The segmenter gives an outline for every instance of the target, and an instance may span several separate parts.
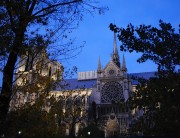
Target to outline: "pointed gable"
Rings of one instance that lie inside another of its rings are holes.
[[[103,71],[105,76],[115,76],[119,75],[120,71],[120,69],[112,60],[110,61],[109,62],[105,67]]]

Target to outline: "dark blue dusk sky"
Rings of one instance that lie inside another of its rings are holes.
[[[85,47],[83,48],[81,53],[77,57],[67,61],[64,61],[63,64],[67,69],[73,66],[77,66],[78,71],[88,71],[97,69],[98,59],[100,56],[103,67],[105,67],[109,60],[110,60],[110,56],[112,52],[113,46],[113,32],[110,31],[109,26],[110,23],[114,23],[120,27],[126,27],[130,22],[134,25],[138,25],[143,24],[149,25],[158,26],[158,21],[161,19],[166,22],[170,22],[173,26],[173,27],[177,28],[180,23],[180,0],[98,0],[102,6],[108,6],[109,10],[104,15],[100,15],[96,14],[93,16],[89,15],[85,15],[83,20],[79,25],[78,29],[74,30],[73,34],[76,38],[76,44],[82,44],[83,41],[86,41]],[[141,64],[137,63],[136,61],[140,54],[134,53],[124,53],[129,74],[130,73],[156,71],[156,67],[151,61]],[[123,53],[119,51],[120,58],[122,61],[122,55]],[[119,48],[120,42],[117,42]],[[0,85],[2,83],[0,79]]]
[[[73,34],[76,38],[76,44],[86,41],[86,44],[81,53],[74,59],[68,60],[68,62],[64,62],[65,67],[76,66],[78,67],[78,71],[88,71],[97,69],[98,59],[99,57],[104,68],[110,59],[110,56],[112,52],[113,46],[113,32],[109,28],[109,23],[114,23],[118,26],[125,27],[130,23],[134,25],[146,24],[147,25],[158,26],[159,20],[161,19],[165,22],[170,22],[176,29],[180,23],[180,0],[99,0],[101,5],[108,6],[109,10],[103,15],[99,15],[97,14],[93,16],[89,15],[85,16],[83,21],[80,24],[77,30],[75,30]],[[124,53],[129,74],[130,73],[156,71],[156,66],[151,61],[141,64],[137,63],[136,61],[140,54],[134,53]],[[122,59],[123,52],[119,51],[120,59],[121,61]],[[120,43],[121,42],[117,41],[118,47],[119,48]]]

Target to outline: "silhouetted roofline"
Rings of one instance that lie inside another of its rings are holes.
[[[77,78],[74,78],[70,79],[66,79],[61,82],[61,85],[65,85],[63,87],[63,89],[59,87],[58,90],[68,90],[79,89],[83,88],[81,89],[88,88],[95,88],[96,86],[97,80],[96,78],[92,79],[90,79],[78,80]],[[137,85],[138,83],[139,82],[135,79],[131,79],[133,77],[148,79],[152,77],[155,77],[155,73],[157,72],[141,72],[139,73],[130,73],[129,72],[128,77],[132,80],[132,85]]]

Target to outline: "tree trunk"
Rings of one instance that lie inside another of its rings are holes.
[[[12,93],[13,81],[13,75],[15,67],[16,62],[17,60],[19,49],[19,47],[21,47],[24,36],[24,35],[23,31],[19,31],[16,35],[12,48],[12,49],[10,53],[6,64],[3,71],[3,75],[2,90],[0,96],[0,128],[0,134],[4,134],[5,130],[5,126],[9,124],[5,124],[6,117],[9,109],[9,105],[11,100]]]
[[[6,119],[7,114],[9,109],[9,104],[11,99],[12,91],[12,87],[14,67],[17,60],[17,54],[16,54],[13,52],[11,52],[8,59],[6,66],[4,67],[3,74],[3,78],[2,89],[0,97],[0,122],[2,126],[1,125],[1,129],[3,132],[2,128],[5,124],[4,123]]]

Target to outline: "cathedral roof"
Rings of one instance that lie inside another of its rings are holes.
[[[152,77],[155,77],[155,72],[143,72],[139,73],[132,73],[128,74],[129,78],[135,77],[140,78],[148,79]],[[132,85],[137,85],[138,84],[138,80],[134,79],[132,79]]]
[[[83,80],[71,79],[67,79],[63,81],[62,84],[63,88],[59,88],[59,90],[67,90],[80,89],[83,88],[81,89],[86,88],[92,88],[96,86],[96,79],[87,80]]]
[[[97,79],[91,79],[83,80],[79,80],[75,78],[76,79],[67,79],[62,82],[61,82],[63,86],[63,88],[59,88],[59,90],[70,90],[84,88],[94,88],[96,87],[96,83]],[[130,78],[135,77],[140,77],[145,79],[149,79],[151,77],[155,77],[155,72],[144,72],[140,73],[132,73],[128,74],[129,79]],[[133,79],[132,80],[132,85],[137,85],[138,83],[138,81]]]
[[[149,79],[151,77],[155,77],[155,72],[143,72],[139,73],[129,73],[128,76],[130,77],[134,76],[135,77],[141,77],[145,79]]]

